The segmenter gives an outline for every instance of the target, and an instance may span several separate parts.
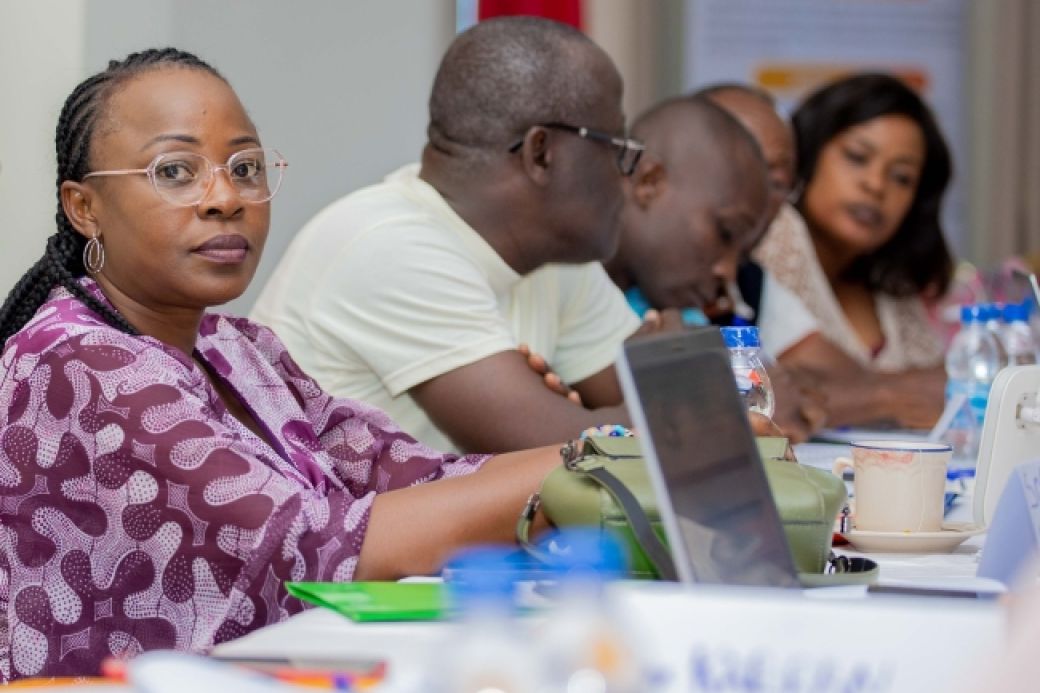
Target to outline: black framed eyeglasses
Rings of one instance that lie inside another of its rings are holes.
[[[621,174],[626,177],[632,175],[645,149],[645,145],[635,139],[618,137],[605,132],[558,122],[540,123],[538,126],[568,132],[588,140],[606,144],[617,149],[617,165]],[[524,141],[522,137],[507,150],[511,153],[516,153],[522,146]]]

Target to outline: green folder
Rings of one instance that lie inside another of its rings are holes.
[[[445,612],[443,584],[438,582],[348,582],[342,583],[320,582],[290,582],[285,584],[290,594],[305,601],[328,608],[358,622],[432,621],[442,618]]]

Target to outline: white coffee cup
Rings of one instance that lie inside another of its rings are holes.
[[[876,440],[852,443],[852,459],[841,457],[835,460],[833,471],[840,476],[845,469],[852,469],[854,476],[854,525],[857,530],[887,532],[923,532],[940,531],[943,520],[947,465],[952,455],[951,447],[941,443]]]

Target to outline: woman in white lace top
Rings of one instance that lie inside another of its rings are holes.
[[[853,367],[877,374],[871,406],[859,408],[856,424],[883,418],[904,426],[929,427],[941,412],[943,386],[942,347],[927,318],[925,302],[943,294],[949,284],[953,264],[939,222],[940,204],[952,173],[949,151],[929,109],[912,89],[893,76],[863,73],[837,81],[812,94],[793,114],[800,191],[795,208],[783,209],[754,255],[781,286],[795,296],[815,319],[815,325],[798,324],[799,334],[777,334],[784,365],[817,370],[830,378]],[[764,299],[764,313],[770,313],[768,294]],[[899,374],[887,379],[879,374]]]

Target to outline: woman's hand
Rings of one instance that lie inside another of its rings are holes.
[[[767,369],[774,393],[775,405],[774,421],[794,444],[804,442],[823,426],[827,417],[826,405],[827,397],[809,378],[777,364],[770,364]]]
[[[896,374],[883,374],[879,384],[888,402],[888,410],[897,427],[916,429],[931,429],[943,412],[946,376],[942,368],[931,369],[906,371]]]
[[[782,365],[796,372],[799,378],[810,375],[814,380],[813,385],[825,395],[826,423],[830,426],[875,426],[879,424],[889,424],[904,428],[928,429],[934,425],[942,411],[944,403],[945,373],[942,365],[924,369],[914,369],[898,372],[879,372],[867,370],[819,333],[814,333],[780,355]]]

